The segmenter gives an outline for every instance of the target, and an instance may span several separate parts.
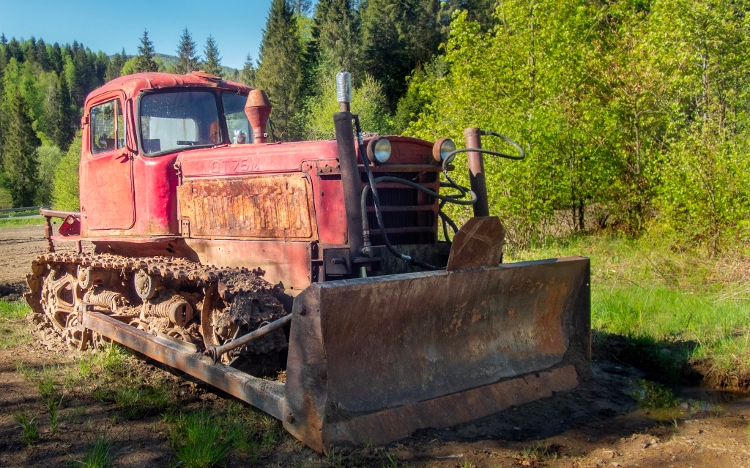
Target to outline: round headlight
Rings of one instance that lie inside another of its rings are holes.
[[[368,158],[377,165],[382,164],[388,161],[391,155],[391,143],[385,138],[380,137],[372,139],[368,144],[367,149]]]
[[[434,143],[432,152],[435,160],[440,163],[452,152],[456,150],[456,145],[451,139],[447,138],[441,138]]]

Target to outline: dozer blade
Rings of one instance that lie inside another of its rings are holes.
[[[295,298],[290,340],[283,421],[286,429],[315,450],[326,453],[332,444],[379,444],[402,438],[421,428],[443,428],[489,415],[512,406],[549,396],[554,392],[568,390],[591,376],[589,259],[579,257],[492,266],[315,283]]]

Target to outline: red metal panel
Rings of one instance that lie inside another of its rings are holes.
[[[166,155],[154,158],[149,158],[139,155],[134,162],[135,191],[137,220],[133,235],[156,235],[179,234],[179,225],[177,217],[177,196],[176,191],[179,181],[174,165],[177,155]]]
[[[88,123],[84,129],[82,143],[82,153],[79,167],[80,181],[80,193],[82,232],[85,237],[91,230],[129,229],[133,226],[135,219],[135,207],[133,191],[133,176],[131,155],[126,148],[115,149],[97,154],[91,153],[91,140]],[[85,116],[89,115],[90,107],[115,99],[119,100],[121,108],[124,101],[123,93],[117,91],[98,94],[97,99],[90,99],[87,104]]]

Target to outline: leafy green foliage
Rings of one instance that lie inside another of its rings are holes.
[[[43,206],[50,206],[52,199],[52,189],[55,176],[55,170],[63,156],[63,154],[57,146],[40,146],[36,151],[36,157],[38,165],[38,170],[37,179],[39,182],[39,186],[36,191],[36,204]]]
[[[366,75],[361,85],[353,90],[352,102],[351,107],[359,116],[362,130],[366,132],[385,134],[390,134],[390,123],[387,115],[383,110],[387,103],[380,83],[370,76]],[[332,118],[333,114],[339,111],[334,80],[327,80],[322,95],[308,101],[307,115],[305,119],[307,126],[306,139],[330,139],[335,138],[334,124]]]
[[[80,207],[79,196],[79,173],[78,168],[80,159],[82,135],[79,133],[76,137],[66,153],[60,160],[55,169],[54,181],[52,191],[53,208],[66,211],[79,211]]]

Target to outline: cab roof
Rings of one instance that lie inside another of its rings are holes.
[[[87,97],[86,102],[94,100],[100,95],[114,91],[122,91],[126,96],[126,100],[136,97],[142,90],[172,88],[198,87],[211,88],[218,88],[230,91],[246,93],[253,89],[240,83],[224,80],[218,77],[200,71],[196,71],[185,75],[155,72],[140,73],[122,76],[106,83],[101,87],[90,93]]]

